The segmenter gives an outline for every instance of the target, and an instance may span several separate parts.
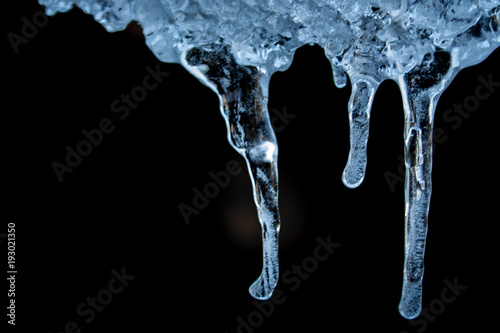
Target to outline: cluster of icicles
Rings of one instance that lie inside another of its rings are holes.
[[[246,160],[253,187],[254,198],[262,228],[263,246],[263,267],[261,275],[250,287],[250,294],[257,299],[269,299],[278,281],[278,238],[280,223],[278,200],[277,142],[267,109],[269,79],[275,71],[286,69],[292,61],[294,52],[301,45],[314,43],[322,46],[332,65],[333,77],[337,87],[344,87],[350,78],[352,94],[348,105],[351,149],[342,179],[346,187],[355,188],[363,181],[367,159],[366,149],[371,106],[378,86],[388,78],[398,83],[403,99],[405,124],[404,138],[406,174],[405,187],[405,254],[403,287],[399,310],[402,316],[409,319],[417,317],[421,312],[423,266],[431,188],[433,117],[439,97],[461,69],[482,62],[500,43],[498,28],[500,0],[322,0],[243,0],[239,1],[219,0],[40,0],[49,15],[70,10],[74,4],[90,14],[109,31],[123,30],[130,21],[135,20],[143,27],[147,45],[161,61],[179,63],[219,95],[221,112],[226,122],[229,142]]]

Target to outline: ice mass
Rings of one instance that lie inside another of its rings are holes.
[[[403,317],[410,319],[419,316],[422,306],[422,281],[424,270],[424,257],[431,190],[433,118],[438,99],[461,69],[480,63],[499,46],[500,0],[216,0],[39,0],[49,15],[68,11],[75,5],[94,17],[109,32],[123,30],[132,20],[141,25],[148,46],[160,61],[180,64],[218,95],[221,113],[226,123],[229,143],[245,158],[252,183],[255,203],[262,229],[263,259],[262,273],[249,289],[255,299],[269,299],[279,279],[278,258],[278,237],[280,226],[278,206],[278,175],[277,164],[278,148],[267,108],[269,82],[273,72],[286,70],[290,66],[296,49],[306,44],[316,44],[322,47],[331,64],[335,85],[342,89],[350,79],[352,90],[348,106],[350,129],[350,153],[341,179],[347,187],[354,188],[363,182],[367,160],[366,150],[369,131],[370,110],[378,86],[388,78],[397,82],[402,95],[405,123],[403,136],[405,151],[405,227],[403,284],[399,311]]]

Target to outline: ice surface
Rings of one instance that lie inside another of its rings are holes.
[[[275,71],[284,70],[290,65],[295,50],[302,45],[314,43],[322,46],[332,65],[333,78],[338,87],[345,86],[349,77],[352,85],[352,94],[348,105],[351,149],[342,179],[347,187],[356,187],[363,181],[367,160],[366,149],[369,130],[370,110],[376,90],[382,81],[392,79],[398,83],[402,94],[405,119],[404,139],[406,172],[405,195],[405,257],[403,290],[399,309],[402,316],[410,319],[418,316],[421,309],[423,267],[429,205],[431,192],[432,140],[434,111],[439,97],[461,69],[482,62],[500,43],[499,23],[500,13],[500,0],[239,0],[39,0],[46,8],[47,14],[67,11],[75,5],[90,14],[109,31],[122,30],[132,19],[140,23],[148,46],[161,61],[179,63],[218,94],[231,145],[245,158],[251,177],[263,238],[263,269],[260,277],[250,288],[250,294],[259,299],[269,298],[278,280],[278,236],[279,232],[277,156],[277,142],[270,123],[267,105],[269,79]]]

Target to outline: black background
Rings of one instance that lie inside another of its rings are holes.
[[[257,309],[247,289],[261,271],[260,232],[244,160],[229,146],[216,95],[177,64],[161,64],[161,70],[171,74],[122,121],[110,109],[111,102],[141,83],[148,65],[154,69],[159,62],[146,46],[136,27],[111,34],[78,9],[53,17],[15,54],[7,33],[21,34],[24,16],[30,21],[41,9],[36,1],[19,1],[17,7],[2,8],[2,48],[1,173],[0,194],[2,233],[6,233],[7,223],[15,221],[17,242],[16,325],[17,331],[62,332],[67,322],[75,321],[83,332],[137,331],[237,332],[238,317],[246,318]],[[399,181],[392,190],[383,174],[397,174],[403,149],[403,110],[397,84],[387,81],[380,86],[372,110],[367,175],[358,189],[347,189],[340,179],[348,155],[349,141],[347,106],[351,85],[339,90],[333,84],[329,63],[318,46],[306,46],[299,49],[289,70],[272,76],[268,109],[296,116],[278,132],[282,234],[280,246],[280,268],[282,273],[312,256],[319,236],[342,245],[294,290],[282,280],[278,286],[287,300],[252,330],[256,332],[319,331],[344,332],[360,331],[415,332],[424,324],[412,325],[400,316],[397,309],[402,285],[404,191]],[[499,50],[480,65],[462,71],[443,95],[436,110],[435,125],[446,133],[445,141],[435,145],[433,183],[424,284],[424,308],[441,296],[445,279],[467,285],[467,289],[427,325],[425,332],[462,331],[464,327],[486,328],[495,322],[493,308],[498,296],[496,273],[497,238],[495,232],[498,221],[497,133],[500,90],[491,96],[455,130],[442,118],[445,111],[475,92],[479,75],[500,81]],[[96,128],[102,118],[110,118],[116,127],[60,184],[50,164],[54,161],[64,162],[66,144],[74,148],[83,138],[81,130]],[[178,208],[181,203],[192,205],[193,188],[201,189],[211,180],[208,173],[222,171],[232,159],[244,168],[187,226]],[[108,286],[112,269],[124,269],[136,278],[87,324],[75,311],[78,305]],[[6,311],[8,285],[4,284],[2,308]],[[4,241],[1,258],[7,259]]]

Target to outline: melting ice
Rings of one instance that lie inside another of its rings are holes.
[[[75,5],[90,14],[109,31],[123,30],[133,19],[142,26],[147,45],[161,61],[180,63],[219,96],[221,113],[226,122],[229,143],[246,159],[263,236],[263,267],[261,275],[250,288],[251,295],[258,299],[270,298],[278,279],[278,238],[280,222],[278,207],[277,141],[272,129],[267,108],[269,79],[273,73],[287,69],[297,48],[305,44],[320,44],[331,63],[336,87],[344,87],[349,77],[353,90],[348,104],[351,148],[342,178],[346,187],[357,187],[364,179],[367,160],[366,150],[369,131],[370,110],[377,88],[384,80],[391,79],[398,83],[403,97],[405,126],[403,135],[405,150],[406,179],[405,184],[405,256],[402,294],[399,309],[402,316],[409,319],[417,317],[421,311],[423,266],[431,191],[432,141],[434,111],[440,96],[461,69],[482,62],[500,43],[499,23],[500,15],[500,0],[232,0],[39,0],[49,15],[67,11]]]

